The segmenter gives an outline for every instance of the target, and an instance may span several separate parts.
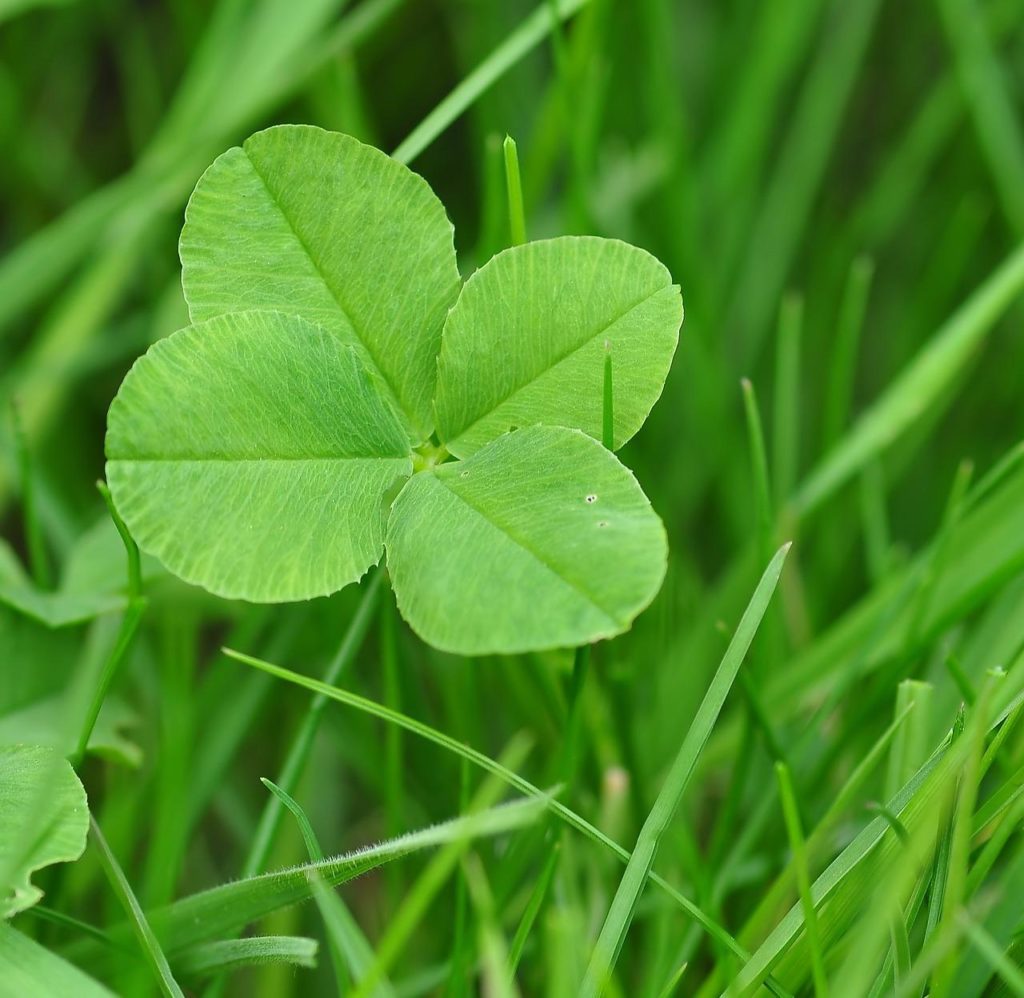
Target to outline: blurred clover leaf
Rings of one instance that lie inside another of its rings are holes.
[[[36,904],[44,893],[29,880],[33,872],[49,865],[78,859],[84,851],[88,829],[88,809],[85,791],[69,762],[50,746],[19,744],[0,746],[0,919],[5,919]]]
[[[399,607],[414,631],[437,648],[463,654],[508,653],[576,645],[621,633],[655,597],[664,575],[668,549],[664,528],[632,474],[601,444],[605,356],[615,356],[614,444],[617,449],[638,431],[662,391],[682,323],[682,299],[666,268],[647,252],[614,240],[574,236],[529,243],[499,253],[462,286],[446,211],[424,180],[378,150],[346,136],[307,126],[277,126],[259,133],[217,159],[200,180],[189,202],[180,243],[184,291],[193,324],[156,344],[130,370],[108,413],[106,475],[117,506],[139,544],[182,578],[224,597],[276,603],[329,594],[361,578],[385,550]]]

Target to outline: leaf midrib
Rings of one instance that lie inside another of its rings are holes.
[[[218,463],[258,464],[273,463],[333,463],[351,461],[402,462],[412,463],[409,455],[372,455],[337,455],[238,457],[227,455],[193,456],[153,456],[137,455],[107,458],[109,463],[178,463],[195,464]]]
[[[667,289],[674,287],[671,283],[666,283],[640,298],[583,340],[564,351],[551,362],[546,368],[514,387],[505,395],[494,403],[484,412],[466,425],[445,442],[454,443],[466,436],[479,424],[516,396],[606,333],[609,329]]]
[[[272,204],[278,212],[302,250],[313,269],[341,312],[372,363],[375,372],[383,383],[390,397],[389,400],[398,411],[402,413],[412,426],[416,425],[416,418],[406,410],[394,385],[371,346],[366,334],[355,320],[352,312],[343,300],[341,294],[333,285],[313,254],[310,247],[300,233],[275,192],[247,149],[243,146],[242,151],[251,166],[256,177],[260,182]]]
[[[538,551],[521,536],[509,529],[505,524],[501,523],[483,509],[453,488],[443,479],[433,473],[431,477],[469,508],[529,555],[545,569],[580,595],[592,606],[605,616],[614,627],[620,627],[622,623],[614,614],[576,581],[564,575]]]

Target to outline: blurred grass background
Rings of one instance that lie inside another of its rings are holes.
[[[17,405],[32,458],[34,499],[51,568],[65,564],[99,518],[104,412],[125,371],[149,343],[186,323],[175,247],[185,201],[201,171],[222,151],[268,123],[310,122],[408,153],[450,211],[464,275],[508,242],[501,139],[518,141],[530,238],[581,231],[629,240],[660,256],[682,286],[687,315],[669,386],[646,427],[624,452],[669,528],[673,555],[666,589],[630,635],[595,650],[595,670],[582,696],[584,743],[572,804],[623,844],[631,844],[773,545],[796,538],[777,610],[756,644],[750,684],[732,698],[658,864],[737,933],[785,861],[786,837],[769,767],[780,756],[793,767],[805,824],[810,827],[891,720],[900,682],[918,677],[937,691],[925,739],[930,749],[951,724],[963,692],[945,661],[963,661],[975,686],[990,666],[1011,667],[1023,644],[1024,490],[1014,465],[981,510],[949,501],[965,459],[982,479],[1023,438],[1024,6],[1019,0],[941,0],[919,4],[858,0],[590,0],[589,4],[474,0],[171,0],[165,3],[5,0],[0,18],[0,402]],[[93,807],[146,906],[238,875],[266,795],[256,777],[275,774],[309,701],[219,656],[221,641],[319,675],[353,614],[357,593],[281,610],[231,606],[156,577],[148,619],[116,687],[142,762],[91,761],[85,775]],[[570,656],[467,663],[425,650],[399,624],[388,597],[346,684],[493,754],[524,727],[537,741],[526,767],[542,786],[561,744]],[[330,709],[297,793],[330,853],[457,813],[461,799],[459,763],[365,719]],[[593,844],[565,843],[552,897],[522,964],[523,992],[557,994],[601,920],[619,871]],[[0,665],[8,710],[64,688],[114,639],[109,616],[51,631],[8,608],[0,619]],[[705,972],[728,963],[680,914],[651,905],[628,940],[620,966],[622,994],[656,994],[681,956]],[[462,892],[451,882],[400,956],[395,980],[446,965]],[[415,879],[414,860],[352,885],[344,896],[373,941]],[[55,898],[88,922],[116,917],[90,858],[52,882]],[[5,421],[0,450],[0,523],[15,552],[28,552],[12,423]],[[328,960],[316,974],[264,970],[235,978],[235,994],[331,993]],[[765,433],[773,511],[756,487],[740,378],[750,378]],[[545,847],[510,866],[521,882],[489,869],[511,935]],[[405,141],[427,115],[468,78],[470,105],[421,149]],[[538,41],[483,88],[472,74],[512,51],[525,21]],[[91,565],[103,584],[119,585],[120,555],[113,545]],[[313,909],[276,915],[287,931],[319,932]],[[299,861],[302,841],[284,826],[274,860]],[[871,818],[854,807],[836,849]],[[38,937],[58,946],[67,934],[37,924]],[[583,7],[551,31],[549,15]]]

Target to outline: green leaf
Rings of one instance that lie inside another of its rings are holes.
[[[424,180],[385,154],[350,137],[307,126],[288,125],[261,131],[217,159],[201,178],[188,206],[180,243],[183,287],[193,322],[247,309],[273,309],[296,314],[325,328],[355,348],[405,422],[416,444],[430,436],[437,355],[445,316],[460,287],[451,226],[443,207]]]
[[[84,788],[69,763],[50,747],[36,745],[0,746],[0,918],[6,918],[35,904],[44,893],[30,882],[32,872],[52,864],[75,860],[84,852],[88,823],[88,806]]]
[[[0,601],[20,613],[53,628],[64,627],[85,621],[100,615],[123,609],[126,603],[125,590],[125,552],[123,543],[109,517],[105,516],[78,536],[65,561],[58,589],[51,591],[39,588],[28,575],[11,547],[0,537]],[[147,581],[159,577],[163,570],[154,559],[147,558],[142,561],[142,574]]]
[[[82,632],[72,628],[54,630],[0,604],[0,676],[0,717],[21,709],[42,698],[62,695],[69,683],[74,663],[82,651]]]
[[[21,564],[8,545],[0,538],[0,602],[23,614],[51,627],[60,627],[84,621],[103,613],[111,612],[123,606],[125,597],[116,593],[78,587],[77,580],[65,580],[58,591],[48,591],[38,588],[25,572]]]
[[[76,967],[11,927],[0,922],[0,967],[3,971],[0,994],[20,998],[53,998],[57,996],[74,996],[78,998],[112,998],[111,992]]]
[[[126,590],[126,564],[125,545],[109,515],[105,511],[91,528],[87,529],[78,537],[65,562],[61,578],[61,590],[68,592],[85,593],[116,593],[122,597],[122,606],[127,601],[123,598]],[[161,578],[164,573],[158,562],[152,558],[142,557],[140,565],[142,581],[148,585]]]
[[[615,362],[615,448],[620,447],[638,431],[661,393],[677,343],[682,314],[682,298],[667,269],[647,252],[619,241],[589,237],[565,237],[514,247],[497,255],[468,280],[445,325],[438,366],[436,413],[439,434],[451,453],[464,458],[511,428],[539,424],[577,427],[600,441],[602,435],[604,360],[610,350]]]
[[[225,316],[185,329],[154,345],[131,369],[108,413],[106,477],[118,509],[141,548],[157,556],[172,572],[221,596],[263,602],[296,600],[329,594],[358,579],[382,554],[386,491],[412,469],[405,435],[352,349],[301,318],[270,312],[252,312]]]
[[[29,742],[51,746],[66,755],[75,751],[77,739],[74,725],[79,722],[81,710],[78,704],[65,694],[39,700],[19,710],[0,714],[0,744],[13,744]],[[108,695],[89,738],[88,751],[125,765],[138,766],[142,763],[142,749],[123,734],[124,730],[137,722],[136,714],[121,700]]]
[[[423,639],[443,650],[464,654],[510,653],[581,644],[622,633],[656,595],[666,570],[667,545],[664,527],[631,473],[597,442],[578,430],[537,426],[502,436],[467,461],[440,465],[413,477],[396,500],[388,529],[388,565],[402,615]]]
[[[0,605],[0,661],[4,676],[0,686],[0,744],[49,745],[68,757],[76,750],[85,704],[84,696],[105,655],[108,642],[114,640],[118,622],[113,616],[100,619],[86,632],[80,628],[52,629]],[[88,750],[118,763],[135,766],[141,762],[141,749],[125,737],[125,731],[136,723],[137,717],[124,701],[113,695],[106,697],[88,744]],[[124,574],[124,549],[120,550],[122,581]],[[65,578],[71,569],[69,560]]]

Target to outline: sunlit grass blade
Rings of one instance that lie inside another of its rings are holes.
[[[874,976],[885,952],[891,919],[901,915],[920,880],[929,878],[928,870],[937,851],[936,829],[949,804],[960,794],[956,804],[958,822],[967,807],[962,788],[975,784],[981,742],[986,732],[1001,722],[990,718],[987,705],[976,708],[968,722],[965,737],[957,737],[955,724],[940,748],[912,781],[887,805],[908,832],[904,842],[894,835],[880,846],[859,875],[870,901],[861,907],[843,963],[835,974],[836,994],[848,998],[861,994]],[[937,966],[941,968],[957,949],[955,920],[946,905],[951,897],[963,898],[958,846],[955,826],[950,848],[950,873],[943,894],[943,910],[938,929],[924,951],[942,947],[944,953]],[[912,979],[922,958],[903,979]],[[917,784],[919,789],[908,797],[907,791]],[[885,868],[876,865],[884,858]],[[922,783],[921,776],[931,771]]]
[[[906,925],[901,915],[897,914],[891,920],[891,932],[893,955],[893,979],[894,987],[899,988],[902,981],[909,974],[912,964],[911,950]]]
[[[817,924],[815,906],[810,889],[810,875],[805,841],[789,768],[783,762],[776,762],[775,769],[798,888],[799,895],[804,914],[804,927],[810,951],[815,994],[820,998],[825,998],[829,992],[823,954]]]
[[[942,901],[940,932],[944,925],[953,925],[967,899],[966,892],[970,860],[973,817],[979,789],[980,773],[986,730],[985,717],[995,692],[995,686],[1003,677],[996,678],[990,676],[972,712],[969,726],[965,736],[969,749],[966,762],[961,773],[954,812],[949,848],[948,871]],[[957,969],[955,946],[938,966],[931,980],[931,995],[937,998],[952,994],[953,979]]]
[[[878,817],[859,833],[815,880],[810,891],[820,914],[819,923],[826,947],[849,929],[848,919],[872,906],[870,899],[877,886],[890,898],[902,891],[904,881],[915,875],[916,867],[906,861],[905,847],[883,817]],[[916,848],[934,849],[935,829],[941,807],[966,759],[966,738],[951,743],[948,734],[940,748],[886,806],[908,830]],[[775,970],[782,979],[799,969],[805,973],[810,968],[799,945],[794,945],[803,923],[803,914],[797,904],[782,918],[742,969],[734,985],[739,995],[753,994],[769,970]],[[888,921],[861,923],[861,936],[866,950],[853,949],[853,960],[862,958],[853,974],[850,961],[832,978],[838,988],[845,988],[847,994],[857,993],[864,976],[871,975],[872,965],[865,954],[888,939]],[[1002,711],[987,727],[995,728],[1014,707]]]
[[[999,875],[987,885],[990,889],[977,894],[964,909],[982,928],[995,945],[1016,965],[1021,965],[1019,932],[1020,920],[1020,898],[1024,885],[1024,852],[1018,847],[1001,868]],[[978,998],[999,988],[993,978],[1000,973],[993,962],[975,947],[962,950],[951,992],[958,998]],[[963,931],[964,925],[958,919],[958,928]]]
[[[1005,848],[1011,838],[1017,831],[1024,816],[1024,793],[1020,793],[1011,807],[975,860],[968,877],[966,892],[970,897],[978,891],[992,869],[996,860]]]
[[[481,962],[482,992],[494,998],[516,998],[519,994],[511,971],[508,950],[498,923],[495,902],[481,862],[476,854],[471,854],[462,862],[470,894],[478,914]]]
[[[895,707],[896,717],[909,714],[907,722],[901,726],[892,743],[884,791],[886,799],[892,797],[925,762],[933,747],[928,742],[932,729],[931,705],[934,689],[932,684],[914,680],[905,680],[898,686]]]
[[[964,910],[959,910],[958,919],[962,930],[972,944],[999,975],[1009,990],[1016,996],[1024,996],[1024,973],[1006,954],[992,937]]]
[[[878,768],[896,735],[907,719],[910,708],[898,715],[867,752],[834,797],[828,808],[807,839],[807,851],[810,865],[817,866],[821,861],[837,826],[860,796],[866,783]],[[793,856],[764,895],[741,934],[741,939],[763,938],[777,912],[796,886],[796,874]]]
[[[711,732],[775,590],[790,545],[786,544],[776,554],[766,569],[742,618],[674,761],[655,803],[645,822],[607,914],[592,955],[580,994],[596,995],[603,989],[624,943],[641,893],[651,871],[660,841],[676,813],[701,751]]]
[[[184,998],[184,994],[174,978],[163,950],[125,875],[109,847],[97,823],[91,818],[90,831],[97,848],[102,867],[113,890],[129,918],[130,923],[143,955],[164,995],[168,998]]]

